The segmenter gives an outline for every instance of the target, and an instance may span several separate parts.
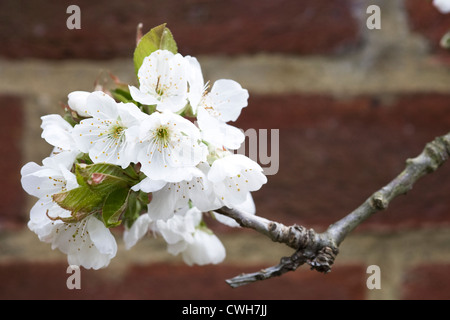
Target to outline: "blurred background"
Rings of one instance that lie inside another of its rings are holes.
[[[234,79],[250,92],[249,104],[235,124],[242,129],[279,129],[278,148],[279,169],[254,196],[258,215],[287,224],[299,224],[321,231],[354,209],[403,170],[407,158],[419,155],[426,143],[450,131],[450,53],[439,47],[439,40],[450,27],[450,14],[442,14],[427,0],[335,0],[187,0],[91,1],[1,0],[0,5],[0,144],[2,181],[0,196],[0,299],[380,299],[450,299],[450,164],[446,164],[435,173],[420,180],[408,195],[395,199],[389,208],[366,221],[343,242],[332,272],[326,275],[310,271],[307,266],[283,276],[237,289],[230,289],[224,280],[244,272],[252,272],[278,263],[279,259],[293,252],[252,231],[211,225],[227,249],[227,259],[218,266],[191,267],[167,253],[162,239],[146,238],[128,252],[124,249],[120,231],[115,231],[120,250],[108,268],[97,271],[81,269],[81,290],[67,290],[66,256],[40,241],[26,226],[30,209],[36,200],[23,191],[20,184],[20,168],[30,160],[38,163],[50,153],[51,147],[41,138],[40,117],[52,113],[61,113],[69,92],[80,90],[93,91],[96,83],[110,82],[110,72],[126,83],[136,84],[132,59],[138,23],[142,22],[144,32],[163,22],[173,32],[180,54],[196,56],[201,64],[206,80]],[[70,16],[65,9],[74,3],[81,8],[81,29],[69,30],[65,23]],[[365,10],[374,3],[381,8],[381,29],[368,30],[366,20],[371,16]],[[379,265],[381,272],[381,289],[369,290],[366,285],[369,265]]]

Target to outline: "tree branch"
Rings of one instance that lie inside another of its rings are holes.
[[[293,225],[288,227],[278,222],[271,221],[261,217],[246,214],[235,209],[224,207],[215,211],[234,219],[243,227],[254,229],[274,241],[283,243],[296,250],[291,257],[283,257],[278,265],[264,269],[254,273],[240,275],[226,281],[230,286],[236,287],[282,275],[289,271],[294,271],[300,266],[306,263],[319,272],[329,272],[337,254],[339,246],[348,234],[364,221],[375,213],[386,209],[392,200],[396,197],[407,193],[420,178],[438,169],[450,156],[450,132],[428,143],[420,155],[412,159],[407,159],[405,169],[394,179],[388,184],[370,196],[362,205],[346,216],[332,225],[324,233],[317,233],[312,229],[307,230],[304,226]]]

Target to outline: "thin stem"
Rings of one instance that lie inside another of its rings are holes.
[[[283,257],[278,265],[264,269],[254,273],[240,275],[226,281],[230,286],[235,287],[281,275],[289,271],[295,270],[300,266],[306,263],[310,265],[312,269],[322,272],[329,272],[338,252],[338,248],[347,235],[363,222],[378,211],[385,210],[393,199],[410,191],[415,183],[422,177],[438,169],[450,156],[450,132],[427,144],[421,154],[415,158],[407,160],[405,169],[394,179],[388,184],[376,192],[352,212],[329,227],[324,233],[319,234],[312,230],[298,225],[288,226],[253,215],[246,214],[235,209],[224,207],[216,211],[234,219],[243,227],[251,228],[263,234],[274,241],[283,243],[296,250],[292,257]]]

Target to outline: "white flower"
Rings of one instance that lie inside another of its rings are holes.
[[[78,186],[75,176],[69,169],[73,166],[72,157],[67,153],[61,153],[54,156],[45,158],[43,161],[43,167],[33,162],[30,162],[24,165],[21,170],[21,181],[23,189],[29,194],[41,199],[47,199],[51,201],[51,195],[54,194],[70,190]]]
[[[71,109],[76,112],[79,116],[84,117],[89,117],[90,115],[87,109],[87,104],[86,102],[87,98],[90,94],[90,92],[82,91],[75,91],[68,94],[68,104],[70,108]]]
[[[200,265],[211,264],[216,264],[222,262],[226,255],[225,248],[218,238],[209,230],[205,230],[203,227],[199,226],[202,214],[196,207],[189,209],[185,208],[176,213],[172,218],[166,221],[160,220],[156,221],[156,228],[168,244],[168,252],[174,255],[181,253],[182,257],[186,264],[191,265],[196,264]]]
[[[438,10],[442,13],[446,14],[450,12],[450,0],[433,0],[433,5],[438,8]]]
[[[189,86],[189,91],[188,98],[192,108],[193,112],[197,117],[199,127],[202,132],[203,139],[215,145],[224,147],[230,149],[238,149],[245,138],[243,132],[237,128],[227,124],[230,121],[236,121],[240,114],[242,109],[248,105],[248,91],[242,88],[240,84],[235,81],[227,79],[220,79],[215,82],[210,92],[207,92],[208,84],[204,84],[201,68],[196,58],[188,56],[184,58],[188,61],[189,69],[189,76],[188,80]]]
[[[211,168],[208,173],[208,178],[213,184],[214,193],[223,204],[228,207],[233,208],[245,202],[248,196],[248,192],[259,190],[263,184],[267,183],[267,178],[263,173],[263,169],[254,161],[244,155],[228,153],[230,154],[216,160],[212,163]]]
[[[168,182],[177,182],[191,178],[191,173],[188,169],[195,166],[206,159],[207,151],[206,145],[202,143],[200,133],[197,127],[187,119],[168,111],[161,113],[155,112],[142,122],[140,126],[139,137],[139,142],[137,145],[137,161],[141,163],[141,170],[146,176],[152,180],[162,180]]]
[[[37,234],[41,241],[52,244],[52,249],[57,248],[68,256],[68,263],[72,265],[80,265],[84,267],[97,269],[107,266],[116,253],[117,246],[114,238],[104,224],[95,217],[91,215],[77,222],[62,222],[71,218],[71,212],[62,208],[53,200],[52,195],[58,193],[68,191],[78,186],[75,175],[68,170],[72,165],[70,154],[66,153],[61,153],[43,160],[43,167],[31,162],[24,165],[21,171],[21,182],[25,191],[39,199],[30,211],[29,229]]]
[[[85,119],[75,126],[73,130],[73,136],[80,150],[85,153],[89,153],[89,156],[94,163],[99,163],[104,162],[119,165],[124,169],[132,162],[134,162],[136,157],[134,149],[136,141],[133,141],[133,131],[137,131],[140,123],[147,115],[140,111],[138,107],[131,103],[124,104],[115,102],[111,97],[102,92],[93,92],[87,99],[87,112],[92,115],[92,118]]]
[[[187,86],[186,67],[184,58],[179,54],[174,54],[167,50],[156,50],[145,58],[138,72],[138,77],[140,85],[139,89],[133,86],[129,86],[131,96],[134,100],[147,105],[156,105],[158,111],[168,110],[174,112],[180,111],[186,106]]]
[[[207,170],[209,170],[209,164],[202,162],[196,167],[186,169],[187,172],[191,172],[191,178],[178,182],[163,183],[165,185],[159,188],[155,188],[161,181],[153,181],[148,178],[144,179],[139,185],[140,190],[147,192],[152,192],[152,200],[148,205],[148,214],[152,220],[166,220],[172,217],[175,211],[187,206],[190,200],[191,204],[204,212],[216,209],[221,207],[221,203],[216,200],[211,184],[206,177]],[[136,190],[135,185],[132,190]]]
[[[184,261],[189,265],[198,264],[198,265],[215,264],[222,262],[226,255],[225,248],[218,238],[209,230],[205,227],[201,225],[202,215],[201,211],[194,207],[190,208],[187,206],[180,209],[168,220],[153,220],[148,214],[144,214],[139,217],[130,228],[126,228],[124,234],[124,240],[126,248],[129,249],[149,231],[161,235],[167,243],[168,252],[174,255],[181,254]]]
[[[94,216],[90,215],[80,221],[71,223],[60,221],[53,221],[46,216],[47,219],[44,218],[45,213],[42,209],[37,212],[33,212],[33,219],[29,221],[28,226],[33,231],[39,236],[40,240],[51,244],[53,249],[58,249],[67,255],[69,265],[75,265],[82,266],[87,269],[98,269],[103,268],[109,265],[111,259],[114,258],[117,252],[117,244],[113,236],[109,230],[101,221]],[[60,216],[65,212],[58,211],[56,207],[52,210],[48,211],[48,215],[55,214]],[[35,222],[40,218],[41,222]],[[63,209],[59,207],[60,210],[65,210]]]

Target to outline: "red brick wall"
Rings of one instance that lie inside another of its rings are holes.
[[[399,1],[398,12],[406,17],[406,38],[420,39],[423,46],[416,52],[404,52],[394,46],[388,48],[389,54],[398,49],[400,60],[381,54],[372,59],[384,64],[384,70],[367,70],[359,84],[345,86],[354,73],[361,72],[361,54],[368,46],[365,16],[357,16],[371,1],[224,0],[118,1],[14,1],[0,1],[0,67],[12,64],[24,73],[16,87],[4,79],[0,88],[0,141],[2,180],[0,199],[0,299],[361,299],[448,299],[450,254],[450,164],[446,164],[436,172],[420,181],[408,195],[395,199],[386,212],[381,212],[364,223],[343,243],[333,271],[326,275],[311,272],[306,267],[278,278],[237,289],[230,289],[223,281],[239,273],[255,271],[276,263],[287,251],[283,249],[265,252],[269,241],[251,232],[213,225],[219,237],[239,245],[229,249],[230,258],[219,266],[187,267],[177,258],[166,258],[146,252],[146,243],[139,248],[150,257],[143,260],[128,254],[116,257],[111,268],[97,271],[82,270],[82,290],[68,290],[65,257],[38,243],[38,239],[25,227],[33,200],[22,191],[19,181],[21,166],[28,161],[41,162],[33,156],[49,152],[49,147],[39,141],[39,116],[59,110],[54,101],[63,102],[71,83],[61,83],[61,92],[51,87],[47,93],[33,88],[33,84],[42,80],[27,78],[26,70],[42,65],[42,79],[48,79],[47,66],[55,79],[66,70],[64,66],[73,62],[102,61],[103,65],[112,59],[130,59],[134,48],[136,24],[143,21],[145,29],[167,21],[182,54],[198,55],[216,62],[215,67],[226,72],[226,66],[241,58],[269,63],[260,73],[264,85],[242,83],[250,92],[249,104],[236,124],[243,129],[280,129],[280,169],[254,197],[259,215],[288,224],[296,223],[321,230],[354,209],[373,193],[402,171],[407,158],[417,156],[427,142],[450,131],[450,69],[441,61],[435,61],[436,55],[450,55],[437,45],[442,34],[450,28],[448,16],[441,15],[428,1],[414,0]],[[326,80],[329,72],[336,85],[345,89],[336,93],[334,82],[308,83],[302,70],[296,70],[299,82],[307,84],[303,88],[279,90],[285,69],[274,79],[268,70],[281,67],[269,57],[282,57],[319,65],[338,63],[339,69],[317,69],[317,78]],[[381,265],[382,290],[369,290],[366,286],[366,267],[372,264]],[[81,30],[68,30],[66,9],[72,3],[81,7]],[[402,66],[425,79],[393,79],[390,74]],[[371,82],[373,74],[377,74],[379,87],[364,87],[363,82]],[[430,91],[429,82],[447,84]],[[379,1],[383,11],[389,1]],[[258,238],[247,244],[245,239]],[[73,78],[81,76],[72,70]]]

